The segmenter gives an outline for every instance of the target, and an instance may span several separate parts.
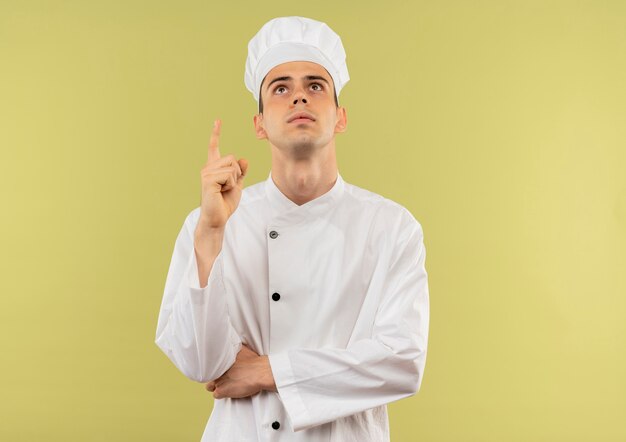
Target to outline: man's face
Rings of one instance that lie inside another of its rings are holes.
[[[336,107],[333,90],[333,80],[324,67],[314,62],[296,61],[281,64],[274,67],[265,77],[260,92],[263,102],[263,114],[254,115],[254,123],[258,139],[267,139],[275,146],[280,149],[302,154],[315,148],[324,147],[334,140],[334,134],[345,131],[347,120],[344,107]],[[308,113],[312,119],[289,121],[300,112]]]

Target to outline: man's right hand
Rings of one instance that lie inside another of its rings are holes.
[[[243,180],[248,170],[248,161],[243,158],[238,160],[231,154],[221,157],[219,149],[219,139],[221,127],[221,119],[215,120],[209,144],[207,162],[201,171],[202,190],[201,213],[198,223],[197,229],[216,230],[223,230],[227,221],[239,204],[243,187]]]

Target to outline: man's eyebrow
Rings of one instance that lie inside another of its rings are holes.
[[[281,76],[283,77],[278,77],[273,79],[267,86],[267,89],[269,89],[271,85],[275,82],[280,81],[291,81],[294,79],[290,76]],[[307,80],[320,80],[324,82],[330,87],[330,85],[327,80],[323,77],[315,75],[308,75],[304,77]]]

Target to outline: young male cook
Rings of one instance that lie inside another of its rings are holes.
[[[189,213],[176,240],[157,325],[156,343],[186,377],[206,384],[216,399],[202,441],[388,441],[390,436],[386,404],[413,395],[419,390],[424,375],[429,327],[429,298],[422,227],[407,209],[395,202],[343,180],[336,163],[335,134],[346,131],[346,109],[338,105],[338,94],[349,79],[343,45],[338,35],[324,23],[309,18],[293,16],[272,19],[249,41],[244,82],[260,105],[253,122],[257,138],[268,140],[272,158],[270,174],[265,181],[243,188],[249,161],[219,152],[220,120],[215,121],[206,164],[201,172],[202,205]],[[393,155],[392,149],[381,148],[379,155]],[[393,180],[395,172],[379,170]]]

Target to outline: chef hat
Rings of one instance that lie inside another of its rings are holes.
[[[350,80],[345,60],[346,54],[340,38],[329,26],[324,23],[308,18],[296,16],[274,18],[266,23],[248,43],[248,54],[246,62],[244,81],[247,88],[258,103],[261,83],[269,71],[274,67],[280,64],[292,61],[310,61],[321,65],[327,70],[333,80],[337,97],[341,89]]]

